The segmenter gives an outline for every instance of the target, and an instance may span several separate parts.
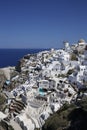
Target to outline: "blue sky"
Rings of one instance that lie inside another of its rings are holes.
[[[53,48],[58,48],[63,47],[63,40],[67,40],[71,43],[77,42],[77,41],[82,38],[86,40],[87,40],[87,1],[85,0],[0,0],[0,48]]]

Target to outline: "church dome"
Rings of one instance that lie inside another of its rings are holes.
[[[80,43],[85,43],[85,40],[83,39],[81,39],[77,42]]]

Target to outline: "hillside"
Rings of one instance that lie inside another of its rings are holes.
[[[87,98],[83,98],[83,99],[77,102],[75,103],[77,104],[72,104],[70,105],[66,104],[58,111],[49,118],[48,119],[42,129],[43,130],[87,130]]]

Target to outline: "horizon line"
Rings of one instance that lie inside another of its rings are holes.
[[[52,49],[52,48],[54,49],[58,49],[60,48],[53,48],[53,47],[51,48],[0,48],[1,49]]]

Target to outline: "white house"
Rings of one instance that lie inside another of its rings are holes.
[[[60,51],[57,51],[59,59],[59,61],[64,61],[62,60],[69,61],[70,59],[70,54],[67,52],[63,50],[58,50]]]
[[[41,88],[48,89],[49,87],[49,81],[47,80],[39,80],[38,83],[38,87]]]

